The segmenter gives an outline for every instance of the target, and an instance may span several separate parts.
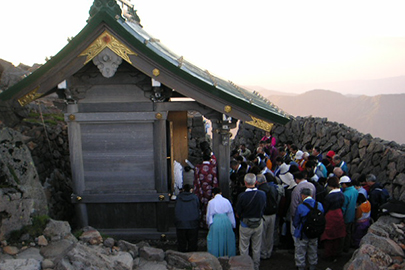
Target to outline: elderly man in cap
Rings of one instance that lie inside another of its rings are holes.
[[[343,249],[344,252],[348,252],[351,244],[352,234],[354,230],[355,221],[356,201],[357,203],[358,192],[352,184],[351,179],[347,176],[342,176],[339,182],[342,187],[344,198],[344,203],[342,209],[345,224],[346,228],[346,236],[344,240]]]
[[[303,201],[301,194],[301,190],[305,188],[307,188],[311,191],[311,195],[310,196],[314,199],[316,199],[316,189],[314,185],[306,179],[304,174],[301,172],[297,172],[293,174],[295,182],[297,183],[297,185],[294,189],[291,196],[290,211],[291,215],[291,219],[293,222],[298,205],[302,203]],[[291,232],[294,233],[295,229],[296,229],[293,224],[292,222],[291,225]],[[294,240],[295,242],[295,237]]]

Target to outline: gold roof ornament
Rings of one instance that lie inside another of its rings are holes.
[[[232,111],[232,107],[228,105],[227,104],[224,108],[224,110],[226,113],[230,113]]]
[[[18,99],[19,104],[23,107],[24,106],[37,99],[43,95],[44,94],[38,94],[37,92],[40,87],[38,85],[36,88],[24,96]]]
[[[154,70],[153,68],[152,74],[156,77],[160,75],[160,70],[156,68]]]
[[[87,47],[79,56],[87,56],[86,60],[84,64],[85,65],[106,48],[108,48],[123,59],[132,65],[131,59],[130,61],[129,55],[133,55],[137,56],[137,54],[130,49],[125,45],[113,36],[109,31],[105,30],[96,40],[94,40],[92,44]]]
[[[248,121],[244,122],[246,123],[253,126],[266,131],[271,131],[272,128],[274,124],[272,123],[267,122],[258,118],[254,117],[250,115],[250,116],[252,119],[252,121]]]

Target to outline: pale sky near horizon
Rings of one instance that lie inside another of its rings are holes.
[[[188,0],[132,0],[145,30],[177,54],[200,67],[220,77],[232,81],[238,85],[258,86],[273,90],[298,93],[328,85],[332,82],[359,80],[372,80],[390,77],[405,76],[405,1],[354,0],[350,1],[300,0],[289,1],[259,0],[255,1],[219,0],[192,1]],[[21,62],[28,65],[45,62],[45,58],[54,55],[67,44],[67,37],[76,36],[85,25],[93,0],[34,0],[6,1],[0,2],[0,24],[2,28],[0,42],[0,58],[17,65]]]

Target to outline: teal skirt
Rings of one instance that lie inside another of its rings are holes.
[[[236,255],[236,250],[235,235],[230,221],[226,214],[216,214],[213,219],[213,222],[209,228],[209,232],[207,236],[207,248],[209,253],[217,257],[227,256],[231,257]]]

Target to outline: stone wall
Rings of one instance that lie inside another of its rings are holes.
[[[348,163],[350,176],[355,179],[362,174],[372,173],[376,175],[379,181],[392,193],[395,198],[405,200],[405,145],[400,145],[392,141],[386,141],[379,138],[374,138],[369,134],[363,134],[354,129],[338,123],[329,121],[325,118],[302,117],[298,117],[284,126],[275,124],[272,130],[273,136],[275,136],[278,144],[283,144],[290,140],[297,145],[299,149],[304,149],[307,144],[315,146],[319,146],[325,155],[330,149],[342,156],[343,160]],[[249,125],[241,123],[237,134],[232,143],[233,148],[244,142],[251,151],[255,148],[265,132]]]
[[[74,218],[74,209],[70,198],[72,191],[71,175],[67,126],[63,119],[63,115],[60,110],[53,106],[51,100],[39,100],[25,107],[31,114],[27,114],[24,120],[13,126],[13,130],[21,137],[25,147],[29,150],[26,158],[30,159],[36,170],[37,177],[36,181],[41,185],[45,193],[48,210],[47,214],[53,218],[73,222]]]

